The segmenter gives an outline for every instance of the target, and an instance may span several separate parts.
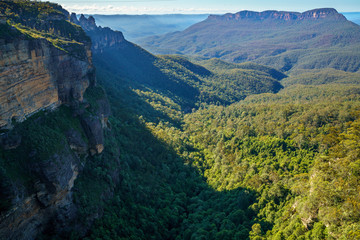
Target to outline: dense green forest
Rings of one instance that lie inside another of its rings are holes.
[[[90,39],[80,27],[74,24],[70,23],[66,17],[67,11],[63,9],[60,5],[54,3],[44,2],[36,2],[19,0],[17,1],[0,1],[0,14],[6,18],[6,23],[1,24],[0,33],[0,39],[9,40],[18,38],[35,39],[45,39],[53,44],[57,48],[71,54],[83,59],[87,57],[82,54],[84,47],[84,43],[90,42]]]
[[[107,133],[107,143],[104,154],[88,162],[85,171],[76,183],[80,190],[76,195],[76,201],[83,207],[84,220],[102,204],[104,211],[104,216],[96,221],[87,239],[128,239],[331,239],[356,239],[360,237],[359,214],[359,144],[360,88],[357,81],[349,83],[325,83],[321,85],[292,85],[276,93],[266,93],[248,96],[245,100],[227,106],[209,104],[200,100],[198,107],[186,114],[182,109],[181,103],[167,94],[165,90],[152,85],[132,84],[127,80],[111,74],[97,61],[98,82],[105,88],[112,106],[111,129]],[[202,65],[221,74],[215,63],[206,62]],[[111,179],[118,173],[121,185],[114,187]],[[99,196],[115,192],[107,201],[102,201]],[[248,64],[233,67],[230,63],[227,68],[247,68]]]
[[[79,170],[71,194],[77,210],[75,219],[69,220],[67,230],[58,235],[52,227],[53,219],[37,239],[186,239],[191,240],[206,239],[249,239],[253,240],[270,239],[360,239],[360,81],[355,53],[346,59],[355,59],[350,67],[334,67],[329,63],[325,69],[293,69],[288,73],[255,63],[229,63],[218,59],[186,58],[175,55],[153,55],[133,43],[124,41],[120,48],[107,48],[94,52],[93,61],[96,68],[97,83],[87,89],[82,103],[64,105],[53,111],[40,111],[21,123],[13,122],[14,129],[0,131],[0,136],[5,135],[15,148],[0,147],[0,219],[11,210],[14,192],[27,196],[38,192],[35,188],[40,174],[36,173],[36,165],[53,163],[58,153],[78,160]],[[87,146],[86,130],[81,125],[85,117],[95,117],[108,99],[111,110],[111,114],[104,129],[104,150],[99,154],[89,154],[86,149],[76,153],[70,149],[67,134],[76,132],[81,145]],[[13,33],[14,27],[31,37],[38,32],[56,41],[56,32],[42,32],[40,26],[43,21],[21,22],[15,13],[20,9],[10,2],[8,14],[10,19],[0,33],[9,38],[7,30]],[[57,4],[48,9],[46,4],[40,3],[39,11],[23,8],[27,15],[41,19],[41,8],[58,15]],[[64,31],[66,42],[79,27],[63,19],[53,21],[54,26],[71,25],[73,32]],[[75,46],[89,39],[80,32],[76,36]]]
[[[102,74],[108,74],[104,77],[112,78],[115,75],[132,85],[137,86],[149,87],[161,91],[163,95],[168,97],[180,105],[184,111],[189,111],[194,107],[198,106],[200,102],[215,104],[223,104],[227,105],[236,101],[244,99],[247,95],[268,92],[278,92],[283,86],[278,82],[287,76],[286,75],[274,69],[256,64],[245,64],[234,67],[228,63],[222,61],[223,65],[227,65],[228,69],[222,66],[222,70],[218,70],[217,63],[206,62],[203,66],[191,62],[183,57],[170,55],[158,56],[153,55],[136,45],[129,42],[125,42],[120,50],[111,48],[102,50],[101,56],[95,59],[96,63],[102,67]]]
[[[356,239],[360,237],[359,214],[360,199],[359,194],[360,87],[356,81],[340,83],[336,81],[317,85],[305,85],[293,84],[275,93],[252,94],[240,101],[235,101],[231,104],[215,104],[184,94],[173,94],[169,88],[136,79],[132,80],[112,73],[96,54],[94,58],[97,69],[98,87],[88,89],[85,96],[92,109],[98,108],[96,99],[104,95],[103,88],[110,102],[112,113],[105,134],[105,148],[104,153],[82,159],[84,168],[75,182],[73,197],[79,211],[78,221],[85,226],[92,226],[84,239]],[[79,129],[79,120],[71,115],[70,109],[64,107],[52,113],[40,113],[17,127],[14,131],[26,136],[23,141],[25,147],[22,151],[12,150],[1,150],[2,178],[19,179],[25,184],[32,181],[32,177],[18,154],[28,155],[34,147],[38,152],[36,161],[47,158],[53,152],[62,151],[63,145],[53,139],[64,139],[64,132],[71,128]],[[220,65],[232,69],[258,68],[270,76],[280,74],[270,68],[249,64],[232,65],[217,61],[203,62],[203,67],[177,57],[163,56],[164,61],[170,61],[203,74],[223,75]],[[71,239],[77,239],[83,234],[75,228],[67,237]],[[54,239],[54,233],[49,230],[42,235],[41,239]],[[9,204],[4,194],[1,208],[6,209]],[[184,103],[191,102],[193,107],[190,112]],[[2,182],[2,189],[8,189],[7,182]],[[4,159],[19,159],[11,163]]]

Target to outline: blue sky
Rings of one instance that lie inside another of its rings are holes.
[[[71,12],[93,14],[153,14],[176,13],[218,13],[237,12],[243,10],[252,10],[256,11],[271,10],[300,11],[301,12],[316,8],[330,7],[335,8],[340,12],[360,12],[360,0],[281,0],[254,0],[250,1],[238,0],[112,0],[108,1],[94,0],[53,0],[53,2],[57,2]]]

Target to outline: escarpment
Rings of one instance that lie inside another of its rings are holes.
[[[80,26],[71,23],[69,13],[56,4],[37,2],[26,2],[0,1],[0,172],[0,239],[38,239],[40,235],[55,234],[61,236],[70,233],[79,211],[73,201],[73,190],[74,182],[81,171],[87,158],[91,155],[100,154],[104,148],[104,139],[103,132],[107,125],[110,109],[105,94],[101,88],[96,86],[95,69],[92,63],[91,40]],[[91,101],[100,106],[94,110]]]
[[[12,119],[21,122],[28,116],[42,109],[58,107],[61,103],[70,103],[73,101],[82,101],[85,90],[95,80],[94,71],[90,58],[83,60],[77,58],[53,46],[44,39],[22,39],[6,43],[3,42],[0,47],[0,82],[0,127],[10,126]]]
[[[5,16],[8,20],[0,26],[8,30],[1,33],[0,40],[0,128],[10,128],[12,119],[20,122],[39,110],[58,107],[62,103],[70,104],[74,102],[81,102],[86,88],[95,82],[95,76],[91,58],[91,42],[82,29],[68,22],[69,17],[65,10],[54,9],[38,6],[41,11],[49,11],[48,16],[41,19],[31,11],[31,4],[22,10],[22,6],[18,6],[14,3],[5,1],[0,4],[6,4],[2,9],[11,8],[17,15],[23,13],[24,17],[12,19],[13,15]],[[29,13],[35,15],[29,17]]]
[[[358,51],[360,42],[360,27],[345,18],[342,14],[331,8],[323,8],[306,11],[302,13],[270,10],[261,12],[249,11],[243,11],[221,15],[211,15],[204,21],[197,23],[182,31],[170,33],[160,36],[153,36],[142,39],[139,43],[147,49],[156,54],[165,54],[172,53],[199,56],[209,59],[216,58],[236,63],[251,61],[263,65],[267,65],[283,71],[293,71],[299,69],[313,69],[334,68],[338,70],[355,72],[359,71],[359,55]]]

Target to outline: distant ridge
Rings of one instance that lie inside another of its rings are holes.
[[[237,21],[246,19],[257,20],[275,19],[286,20],[312,20],[329,18],[347,20],[342,14],[338,13],[336,9],[330,8],[322,8],[318,9],[311,10],[301,13],[297,12],[277,11],[273,10],[269,10],[261,12],[250,11],[246,10],[234,14],[228,13],[224,15],[211,15],[207,18],[210,20],[237,20]]]
[[[332,8],[321,8],[307,11],[302,13],[296,12],[275,11],[271,10],[262,12],[242,11],[233,14],[211,15],[205,20],[193,25],[182,32],[175,32],[160,36],[154,36],[143,39],[139,44],[150,51],[157,54],[181,54],[199,56],[207,59],[214,58],[220,58],[227,61],[238,63],[249,61],[271,66],[284,71],[288,71],[296,69],[332,68],[345,71],[355,72],[360,70],[360,26],[352,22]]]

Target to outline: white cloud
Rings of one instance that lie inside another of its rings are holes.
[[[65,4],[62,6],[70,12],[74,12],[78,14],[82,13],[85,14],[167,14],[180,13],[187,14],[212,13],[216,14],[216,13],[220,14],[222,13],[231,12],[231,10],[220,9],[202,8],[181,8],[159,7],[146,7],[124,6],[105,5],[91,4],[87,5],[73,4]]]

